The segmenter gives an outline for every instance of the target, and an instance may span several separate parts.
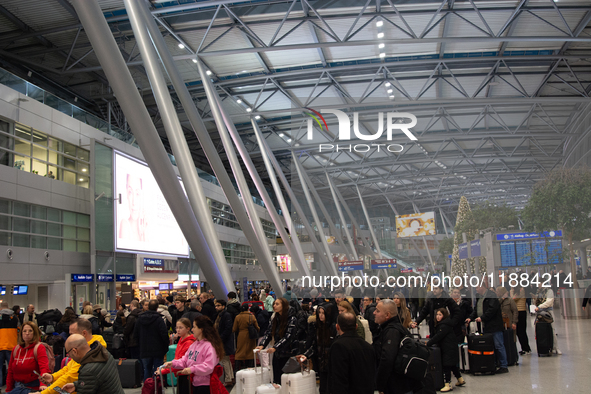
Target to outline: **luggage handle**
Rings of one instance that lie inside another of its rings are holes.
[[[264,352],[267,353],[267,351],[263,349],[255,349],[257,348],[253,349],[253,356],[255,373],[258,373],[256,358],[257,358],[257,354],[259,355],[260,367],[260,371],[261,377],[263,374],[263,369],[262,360],[260,357],[260,353]]]

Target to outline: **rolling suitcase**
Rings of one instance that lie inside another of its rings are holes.
[[[174,360],[176,351],[177,345],[170,345],[168,351],[166,355],[166,361],[170,361]],[[170,373],[166,375],[166,381],[169,386],[173,386],[177,384],[177,380],[176,376],[172,373]]]
[[[432,377],[429,380],[429,385],[433,387],[437,391],[438,391],[445,386],[442,362],[441,349],[436,346],[429,347],[430,352],[429,361],[429,375]],[[429,340],[426,338],[420,341],[426,344]],[[420,334],[410,334],[416,337],[417,335],[420,339]]]
[[[136,359],[119,359],[117,367],[120,380],[123,388],[137,388],[141,386],[142,382],[142,367],[140,361]]]
[[[470,373],[469,351],[467,343],[463,343],[458,345],[459,355],[460,364],[459,367],[462,372],[465,372]]]
[[[468,337],[468,347],[470,371],[472,374],[481,373],[494,373],[496,370],[496,362],[494,341],[492,334],[485,334],[481,335],[471,334]]]
[[[253,356],[255,360],[255,368],[242,369],[236,373],[236,384],[234,394],[250,394],[255,393],[257,387],[267,383],[270,383],[272,379],[271,369],[267,367],[256,367],[256,361],[258,350],[253,350]]]
[[[507,359],[508,366],[518,365],[518,353],[514,335],[514,332],[510,327],[503,332],[505,351],[506,351]]]
[[[552,355],[553,343],[553,332],[551,323],[547,323],[538,321],[535,325],[535,330],[536,344],[538,356],[543,357],[549,357]]]
[[[302,364],[302,371],[298,373],[288,374],[284,373],[281,377],[281,394],[316,394],[316,375],[315,371],[308,369],[305,370]]]

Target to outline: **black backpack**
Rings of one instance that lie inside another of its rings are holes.
[[[406,335],[401,340],[394,367],[394,372],[408,377],[415,380],[422,381],[428,373],[430,351],[428,347],[418,339]]]

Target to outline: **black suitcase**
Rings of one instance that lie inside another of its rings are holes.
[[[538,356],[543,357],[549,357],[552,355],[553,341],[553,332],[551,323],[547,323],[538,321],[535,325],[535,333]]]
[[[431,351],[429,361],[429,368],[431,376],[432,376],[435,389],[438,391],[443,388],[445,384],[444,380],[444,376],[442,364],[441,348],[432,346],[434,347],[430,347]]]
[[[445,386],[444,378],[441,350],[438,346],[429,347],[430,351],[429,362],[429,374],[431,378],[427,380],[430,386],[434,388],[437,392],[438,391]],[[425,338],[420,341],[426,344],[429,340]],[[425,387],[428,393],[429,388],[426,385]]]
[[[474,374],[479,373],[494,373],[496,370],[496,362],[494,341],[492,334],[484,334],[480,335],[470,334],[468,337],[468,341],[470,372]]]
[[[141,387],[142,381],[142,367],[140,361],[136,359],[119,359],[117,368],[122,387],[125,388],[136,388]]]
[[[114,332],[112,328],[107,328],[103,331],[102,336],[105,341],[107,345],[107,350],[110,351],[112,350],[113,338],[115,333]]]
[[[505,351],[506,351],[507,361],[508,366],[518,365],[518,353],[514,335],[514,332],[510,327],[503,332]]]

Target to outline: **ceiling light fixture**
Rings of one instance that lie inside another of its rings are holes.
[[[385,57],[385,53],[380,53],[379,56],[380,58],[384,58]]]
[[[255,118],[257,120],[258,120],[262,117],[260,115],[256,115]]]
[[[383,25],[383,21],[379,20],[381,21],[377,21],[376,24],[377,27],[382,27]]]
[[[384,37],[384,33],[382,32],[381,32],[377,34],[377,38],[380,39]]]
[[[278,133],[279,137],[284,137],[284,133],[279,133],[279,135]]]
[[[209,70],[207,70],[206,73],[208,76],[212,75],[212,72]]]
[[[197,59],[192,59],[193,64],[194,63],[197,63]]]
[[[178,46],[180,49],[184,49],[186,47],[181,43],[179,43]]]
[[[394,99],[396,97],[394,95],[390,95],[389,97],[390,99]]]
[[[377,46],[381,49],[385,47],[385,44],[383,43],[381,43]]]
[[[242,101],[241,99],[237,99],[236,101],[239,105],[240,103],[241,105]]]
[[[287,138],[287,141],[288,143],[292,141],[292,139],[291,138]]]
[[[251,112],[253,110],[249,107],[247,107],[246,110],[247,112]]]
[[[390,87],[391,85],[391,83],[390,82],[386,82],[385,85],[386,87]]]
[[[393,89],[388,89],[387,92],[388,93],[390,94],[393,93]]]

